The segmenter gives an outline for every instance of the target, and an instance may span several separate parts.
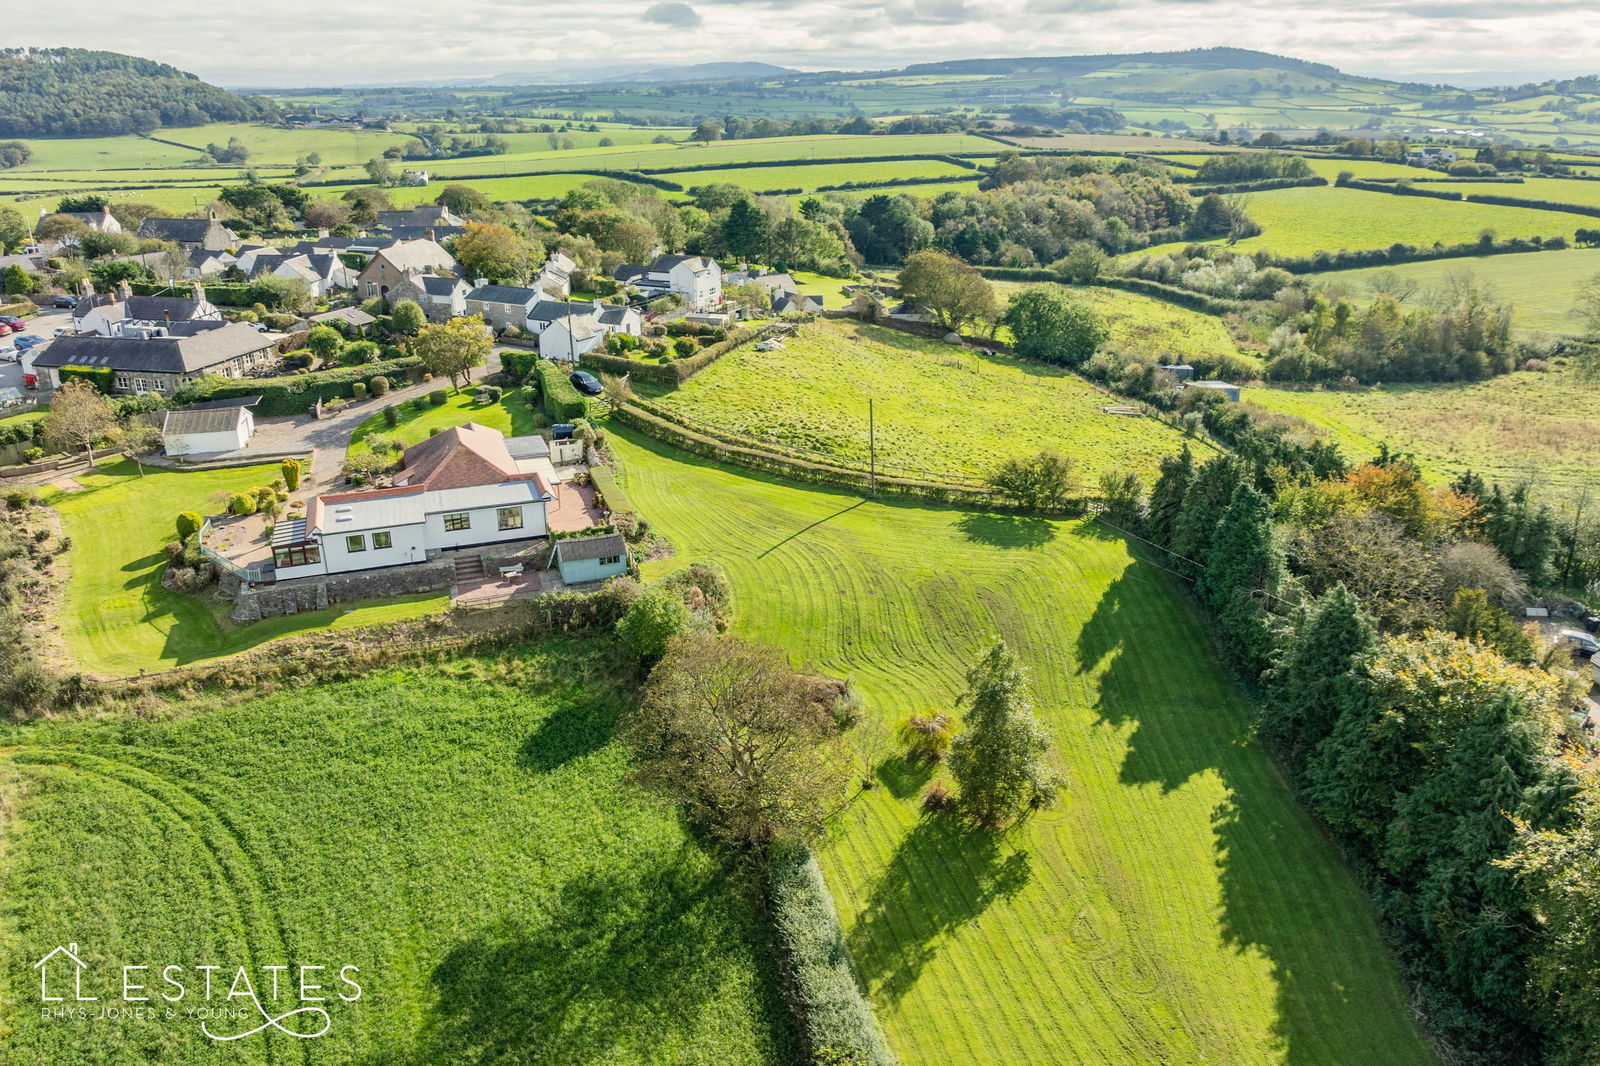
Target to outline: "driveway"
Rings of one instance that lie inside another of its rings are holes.
[[[27,316],[27,327],[23,332],[51,339],[57,328],[72,325],[70,310],[45,309],[35,316]],[[0,362],[0,388],[13,387],[21,389],[23,385],[23,373],[19,362]],[[42,400],[47,399],[49,391],[41,389],[30,392],[25,391],[25,395]],[[3,342],[7,347],[11,347],[9,339]]]
[[[335,488],[341,478],[343,462],[355,429],[369,417],[391,404],[398,404],[448,386],[448,382],[430,381],[395,389],[384,396],[345,406],[319,420],[310,413],[257,420],[255,433],[248,445],[230,456],[247,457],[254,454],[310,453],[311,465],[296,495],[308,497]],[[492,352],[484,366],[473,368],[470,377],[474,383],[501,370],[499,352]]]

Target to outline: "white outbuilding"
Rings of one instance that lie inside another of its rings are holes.
[[[167,411],[163,420],[162,431],[165,454],[171,456],[208,455],[232,452],[244,447],[254,433],[254,420],[248,406],[235,401],[226,406],[219,405]]]

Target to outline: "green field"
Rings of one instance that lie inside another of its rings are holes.
[[[717,559],[733,578],[739,630],[861,685],[871,715],[884,722],[953,706],[965,668],[996,634],[1003,635],[1031,669],[1039,703],[1070,785],[1063,804],[995,840],[920,813],[920,792],[931,776],[869,746],[880,787],[861,795],[835,822],[822,857],[860,974],[904,1066],[1189,1063],[1418,1066],[1432,1062],[1361,892],[1248,730],[1246,703],[1218,665],[1198,612],[1160,569],[1134,562],[1125,543],[1086,523],[1003,517],[874,502],[735,473],[613,428],[629,494],[684,559]],[[646,577],[680,564],[647,565]]]
[[[1596,220],[1579,215],[1526,208],[1451,202],[1432,198],[1402,196],[1329,186],[1286,189],[1250,194],[1246,207],[1247,213],[1264,228],[1261,235],[1239,241],[1231,247],[1242,252],[1266,250],[1285,255],[1308,255],[1317,251],[1358,250],[1385,247],[1397,242],[1426,246],[1441,242],[1448,245],[1474,241],[1484,229],[1494,229],[1500,238],[1571,236],[1576,228],[1590,228]]]
[[[647,800],[626,778],[629,760],[611,730],[630,697],[605,679],[619,672],[608,636],[589,634],[442,665],[376,672],[358,681],[294,689],[232,705],[202,702],[110,714],[100,721],[7,727],[0,735],[0,805],[8,815],[0,869],[0,949],[9,960],[36,960],[57,944],[76,943],[86,964],[83,992],[119,1002],[121,966],[142,964],[154,1000],[165,964],[184,966],[185,1006],[204,1006],[201,963],[219,966],[210,1006],[221,1006],[241,965],[264,1007],[272,1006],[269,966],[289,966],[274,1015],[294,1004],[298,965],[317,965],[331,1028],[315,1041],[275,1033],[214,1045],[195,1020],[41,1020],[37,971],[10,965],[0,977],[0,1023],[7,1066],[140,1062],[209,1063],[434,1066],[446,1063],[782,1066],[794,1056],[753,886],[687,836],[670,808]],[[262,1024],[251,1009],[245,1019],[208,1021],[211,1032],[230,1036]],[[359,1001],[341,1002],[340,967],[358,966]],[[302,1015],[283,1025],[313,1033],[320,1023]]]
[[[1459,192],[1465,195],[1487,195],[1520,199],[1540,200],[1591,207],[1600,207],[1600,182],[1554,178],[1527,178],[1520,182],[1512,183],[1432,182],[1423,187],[1434,190]],[[1600,219],[1591,221],[1591,227],[1600,225]]]
[[[292,632],[357,625],[428,613],[448,605],[444,594],[405,597],[300,614],[239,626],[227,622],[228,604],[195,598],[162,588],[163,546],[175,538],[174,520],[181,510],[220,514],[225,494],[269,483],[278,473],[277,465],[185,472],[151,470],[138,478],[133,462],[102,463],[99,473],[76,475],[81,490],[50,497],[73,544],[69,557],[71,576],[59,617],[62,639],[78,668],[93,674],[127,675],[239,652]]]
[[[1520,328],[1561,333],[1578,333],[1584,328],[1583,318],[1574,311],[1582,283],[1600,273],[1600,249],[1569,249],[1556,251],[1438,260],[1388,267],[1326,272],[1309,276],[1313,280],[1346,287],[1358,298],[1370,297],[1372,280],[1392,273],[1425,289],[1441,287],[1452,276],[1469,272],[1492,287],[1498,298],[1513,304],[1514,322]]]
[[[1249,401],[1310,421],[1328,431],[1350,458],[1360,460],[1376,454],[1379,441],[1414,454],[1436,478],[1452,478],[1469,469],[1509,486],[1530,479],[1548,486],[1567,487],[1595,483],[1594,427],[1600,423],[1600,390],[1570,371],[1519,372],[1473,384],[1399,385],[1352,392],[1250,389]]]
[[[1159,421],[1102,414],[1098,407],[1118,401],[1065,370],[1002,356],[988,356],[895,331],[842,320],[823,320],[806,325],[783,349],[762,353],[747,345],[659,399],[667,407],[696,421],[865,466],[869,458],[868,397],[875,398],[876,454],[880,471],[914,475],[948,473],[978,478],[1001,458],[1054,448],[1075,458],[1081,476],[1090,486],[1106,469],[1125,468],[1152,475],[1159,459],[1181,447],[1182,436]]]
[[[810,191],[820,186],[914,178],[943,177],[975,179],[974,171],[937,160],[885,160],[880,162],[848,164],[843,163],[799,166],[769,167],[665,173],[659,176],[691,188],[697,185],[730,183],[758,192],[769,190],[798,188]],[[899,190],[874,189],[875,192]]]

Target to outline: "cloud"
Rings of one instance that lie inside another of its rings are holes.
[[[675,0],[667,0],[655,4],[646,10],[643,16],[644,21],[682,28],[691,28],[701,25],[702,19],[691,5]]]

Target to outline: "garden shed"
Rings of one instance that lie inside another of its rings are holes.
[[[216,454],[230,452],[243,448],[255,431],[253,416],[247,405],[233,402],[226,406],[208,406],[198,409],[171,410],[166,412],[162,424],[162,435],[165,454],[171,456]]]
[[[597,535],[571,537],[556,542],[555,557],[563,582],[570,585],[599,581],[626,574],[628,565],[626,544],[621,534],[613,532]]]

